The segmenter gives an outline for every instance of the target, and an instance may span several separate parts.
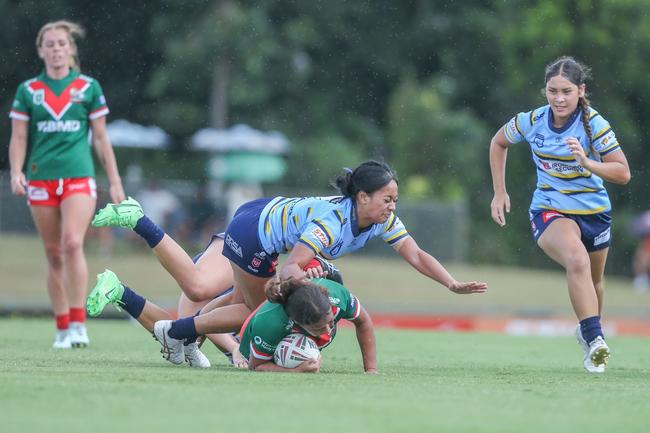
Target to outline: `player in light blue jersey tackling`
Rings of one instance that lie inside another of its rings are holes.
[[[508,148],[513,144],[524,141],[529,143],[537,173],[537,183],[530,208],[530,218],[534,239],[546,254],[565,268],[571,302],[580,323],[576,330],[576,336],[584,351],[583,366],[590,372],[603,373],[610,354],[600,324],[604,294],[604,270],[611,239],[611,204],[603,181],[625,184],[631,179],[627,161],[618,141],[608,122],[595,110],[591,108],[587,99],[585,81],[588,77],[588,69],[570,57],[561,57],[547,66],[545,73],[545,94],[549,104],[515,116],[494,135],[490,148],[490,163],[495,194],[491,206],[492,217],[498,225],[506,226],[505,213],[510,211],[510,201],[505,184],[505,171]]]
[[[336,178],[336,185],[342,193],[339,197],[258,199],[243,205],[236,212],[223,237],[223,250],[221,255],[210,246],[195,265],[185,251],[143,214],[135,202],[128,200],[119,205],[110,205],[100,211],[93,221],[93,225],[119,225],[133,229],[147,241],[163,265],[180,284],[186,294],[190,294],[181,281],[199,277],[204,270],[214,280],[221,274],[232,276],[234,289],[231,294],[221,297],[204,307],[200,316],[183,318],[173,322],[167,320],[162,331],[168,344],[180,344],[184,341],[193,341],[200,335],[238,331],[251,312],[266,300],[264,289],[266,282],[275,276],[279,253],[290,253],[279,274],[281,280],[323,276],[323,269],[310,270],[306,273],[303,269],[317,256],[333,259],[364,247],[371,238],[380,237],[391,246],[415,269],[458,294],[481,293],[487,291],[487,284],[480,282],[460,282],[453,278],[437,260],[420,248],[394,213],[398,197],[397,177],[388,165],[374,161],[368,161]],[[229,263],[228,267],[223,266],[224,256]]]

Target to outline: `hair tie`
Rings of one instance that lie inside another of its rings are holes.
[[[343,169],[345,172],[350,174],[351,175],[353,174],[353,170],[347,167],[344,167]]]

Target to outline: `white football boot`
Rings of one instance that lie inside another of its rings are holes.
[[[594,366],[596,366],[603,369],[597,372],[604,372],[609,359],[611,353],[609,348],[604,339],[600,335],[589,344],[589,350],[588,357]]]
[[[583,350],[583,363],[584,367],[588,372],[593,373],[605,373],[605,365],[595,365],[590,356],[589,357],[590,347],[582,335],[580,325],[578,324],[575,331],[575,335],[578,342],[581,346]]]
[[[191,367],[198,368],[210,368],[211,366],[210,362],[207,357],[203,354],[199,348],[198,342],[195,342],[184,346],[184,351],[185,359]]]
[[[161,353],[163,354],[163,358],[174,364],[178,365],[182,364],[185,360],[183,340],[173,338],[168,335],[173,320],[162,320],[156,322],[154,325],[154,337],[162,346]]]
[[[69,334],[70,338],[71,346],[75,348],[80,348],[87,347],[89,343],[89,339],[86,327],[84,323],[76,322],[70,322]]]
[[[55,349],[69,349],[72,347],[69,332],[66,328],[66,330],[58,330],[55,337],[55,340],[52,346]]]

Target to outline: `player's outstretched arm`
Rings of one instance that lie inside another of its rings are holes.
[[[423,274],[445,286],[454,293],[461,294],[482,293],[486,291],[488,287],[487,283],[474,281],[468,282],[460,282],[454,279],[438,260],[419,247],[413,238],[409,237],[399,244],[396,248],[399,254],[413,267]]]
[[[364,369],[365,372],[371,374],[378,374],[377,362],[376,341],[372,319],[365,309],[361,306],[361,311],[358,317],[351,322],[355,325],[358,343],[362,354]]]

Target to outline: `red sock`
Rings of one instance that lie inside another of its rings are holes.
[[[70,315],[68,314],[63,314],[61,315],[57,315],[55,316],[56,320],[56,324],[57,330],[67,330],[69,327],[70,319]]]
[[[86,319],[86,312],[85,308],[70,308],[70,320],[71,322],[84,323]]]

